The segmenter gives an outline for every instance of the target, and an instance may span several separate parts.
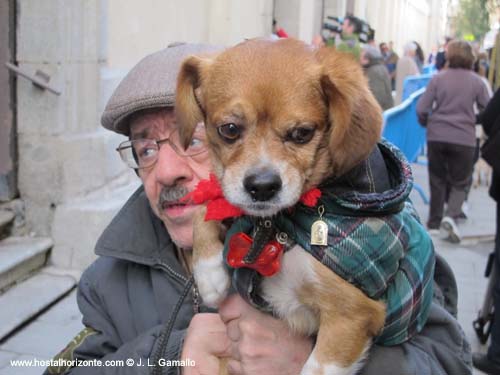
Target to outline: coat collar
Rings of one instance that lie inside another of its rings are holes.
[[[413,184],[413,179],[410,165],[400,150],[385,140],[381,140],[366,160],[342,176],[327,180],[319,186],[322,193],[321,200],[328,212],[332,210],[337,213],[354,216],[373,215],[381,215],[399,212],[402,208],[411,191]]]
[[[152,266],[165,263],[179,267],[179,271],[183,273],[175,255],[175,246],[161,220],[152,211],[142,186],[140,186],[129,199],[104,231],[98,240],[95,249],[95,253],[100,256],[107,256],[136,263]]]

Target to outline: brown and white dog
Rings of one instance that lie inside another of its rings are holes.
[[[475,163],[473,171],[473,188],[477,188],[482,185],[488,187],[491,185],[492,175],[492,168],[483,158],[479,158],[477,162]]]
[[[242,43],[211,58],[189,57],[183,63],[178,80],[176,108],[182,142],[189,144],[197,124],[204,121],[214,170],[227,200],[251,216],[268,217],[295,205],[303,193],[330,176],[340,176],[368,157],[380,137],[382,120],[381,109],[370,92],[360,66],[352,57],[328,48],[316,50],[302,42],[290,39],[275,41],[256,39]],[[284,254],[281,272],[262,281],[262,296],[273,308],[274,313],[288,322],[298,333],[317,336],[315,347],[303,370],[303,374],[352,374],[357,372],[374,336],[384,327],[385,307],[383,303],[370,299],[361,291],[334,273],[296,245]],[[204,302],[215,307],[226,295],[230,280],[226,272],[222,255],[223,246],[219,239],[220,223],[203,219],[205,212],[199,212],[195,220],[193,264],[195,278]]]
[[[491,185],[492,175],[492,168],[483,158],[479,157],[474,166],[472,178],[473,180],[472,187],[477,188],[482,185],[488,187]],[[479,140],[480,146],[484,144],[487,138],[482,126],[476,126],[476,136]]]

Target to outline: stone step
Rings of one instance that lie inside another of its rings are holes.
[[[13,223],[15,216],[11,211],[1,209],[0,212],[0,240],[6,237],[10,234],[10,229]]]
[[[49,256],[49,252],[53,244],[51,238],[35,237],[9,237],[0,241],[0,293],[16,283],[26,278],[35,271],[45,265]]]
[[[35,317],[72,290],[76,284],[75,278],[67,275],[57,275],[53,274],[43,270],[28,279],[11,288],[2,295],[0,295],[0,331],[0,341],[22,325]]]

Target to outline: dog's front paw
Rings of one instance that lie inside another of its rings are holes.
[[[196,282],[201,296],[205,305],[215,308],[226,297],[230,282],[230,278],[228,273],[225,268],[224,262],[222,256],[222,252],[210,258],[206,258],[200,259],[194,264],[193,271]]]
[[[339,366],[338,364],[332,363],[319,363],[312,354],[305,364],[301,372],[301,375],[353,375],[357,373],[360,367],[356,364],[346,367]]]

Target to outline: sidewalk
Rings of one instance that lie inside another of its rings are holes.
[[[66,297],[24,328],[19,332],[0,345],[0,375],[39,375],[46,369],[38,366],[27,367],[29,366],[11,367],[10,360],[29,360],[35,358],[39,360],[46,360],[50,359],[67,345],[71,340],[83,327],[81,320],[82,317],[76,304],[76,291],[73,291]]]
[[[31,375],[39,374],[44,370],[40,367],[10,367],[10,359],[31,359],[46,360],[51,358],[58,352],[82,329],[81,316],[75,302],[75,292],[72,292],[64,299],[0,346],[0,375]],[[438,236],[434,236],[433,240],[437,252],[447,260],[454,271],[457,281],[459,294],[458,307],[458,318],[474,350],[486,351],[486,347],[480,344],[472,327],[472,321],[477,318],[477,313],[482,304],[487,281],[483,276],[488,254],[493,250],[493,241],[478,242],[477,238],[464,241],[459,246],[451,244]],[[494,234],[495,224],[495,210],[494,202],[489,198],[486,186],[472,190],[469,199],[469,220],[459,228],[464,236],[481,236]],[[414,165],[414,171],[415,181],[421,185],[424,190],[428,193],[427,172],[426,167]],[[411,197],[424,223],[427,217],[428,208],[415,190]],[[474,375],[481,375],[481,372],[475,371]]]

